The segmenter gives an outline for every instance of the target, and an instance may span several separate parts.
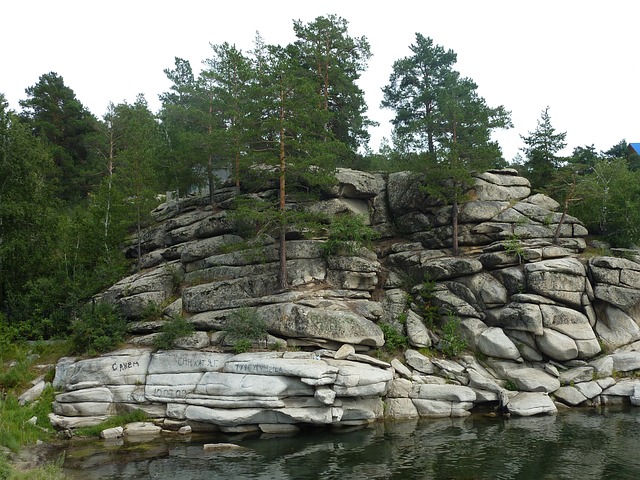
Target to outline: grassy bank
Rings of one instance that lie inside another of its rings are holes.
[[[53,463],[32,469],[26,470],[20,470],[13,467],[6,458],[0,455],[0,480],[69,480],[69,477],[63,474],[60,467]]]
[[[68,353],[67,343],[13,343],[5,342],[0,352],[0,480],[62,480],[66,478],[59,466],[53,463],[26,470],[17,469],[10,461],[9,455],[18,452],[24,445],[33,445],[40,441],[49,442],[54,438],[55,433],[47,417],[52,410],[54,391],[50,386],[45,389],[40,398],[26,405],[20,405],[18,398],[20,394],[30,388],[34,380],[41,378],[48,381],[53,380],[54,366],[58,359]]]

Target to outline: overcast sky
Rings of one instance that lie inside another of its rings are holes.
[[[511,160],[523,145],[520,137],[534,129],[543,109],[549,105],[552,124],[560,132],[567,132],[567,155],[577,146],[594,145],[597,150],[606,150],[621,140],[640,141],[640,128],[635,127],[640,110],[639,77],[636,73],[640,41],[637,25],[640,2],[625,0],[445,0],[393,1],[325,0],[317,2],[302,0],[247,0],[225,1],[203,0],[3,0],[0,21],[0,92],[5,94],[12,108],[19,109],[18,100],[26,97],[24,89],[37,83],[39,76],[50,71],[57,72],[85,106],[98,117],[103,115],[109,102],[134,101],[137,93],[144,93],[153,111],[159,108],[158,95],[171,86],[162,70],[174,66],[174,56],[188,59],[196,71],[211,52],[209,44],[229,42],[246,51],[251,48],[257,30],[267,43],[284,45],[295,40],[292,27],[293,18],[308,22],[321,15],[336,14],[348,20],[350,36],[367,36],[373,56],[360,82],[369,108],[369,117],[381,125],[372,131],[371,147],[376,151],[383,136],[389,136],[392,111],[380,110],[381,88],[387,84],[393,61],[410,54],[408,46],[415,41],[416,32],[432,38],[434,42],[458,53],[458,63],[453,67],[479,84],[479,92],[490,106],[504,105],[512,114],[514,128],[496,135],[506,159]]]

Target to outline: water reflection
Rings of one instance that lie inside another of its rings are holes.
[[[589,411],[569,412],[554,416],[506,419],[475,416],[464,419],[417,420],[382,424],[354,431],[331,432],[323,429],[312,429],[291,437],[242,437],[238,436],[177,438],[155,442],[111,444],[81,444],[68,446],[64,468],[75,478],[86,480],[147,479],[181,479],[185,480],[216,479],[364,479],[368,480],[385,479],[634,479],[640,478],[640,409],[599,414]],[[203,452],[203,443],[232,442],[247,448],[241,451]]]

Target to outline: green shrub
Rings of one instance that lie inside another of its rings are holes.
[[[144,321],[157,321],[162,319],[163,315],[162,308],[154,302],[151,302],[144,306],[141,316]]]
[[[88,305],[82,309],[80,315],[72,324],[72,332],[70,338],[73,351],[78,354],[85,354],[94,355],[108,351],[117,348],[124,340],[127,328],[125,320],[113,306],[105,303],[97,303]]]
[[[419,293],[421,300],[420,313],[423,319],[423,323],[430,329],[434,329],[435,323],[439,316],[440,308],[432,304],[435,296],[436,281],[429,278],[429,276],[425,274]]]
[[[455,357],[466,348],[466,341],[461,336],[459,330],[460,320],[453,313],[449,312],[448,315],[448,319],[442,327],[441,346],[442,352],[449,357]]]
[[[323,247],[325,255],[333,255],[342,252],[349,254],[353,254],[361,247],[370,247],[373,240],[379,238],[379,234],[366,224],[364,215],[359,215],[344,214],[336,216],[329,226],[328,231],[328,237]]]
[[[2,362],[15,357],[16,342],[19,337],[19,332],[17,328],[9,324],[4,315],[0,312],[0,362]]]
[[[408,348],[409,344],[408,341],[408,337],[403,335],[394,327],[390,324],[386,323],[380,323],[379,325],[383,333],[385,341],[384,347],[387,351],[391,352],[396,350]]]
[[[236,353],[242,353],[250,350],[254,343],[261,340],[265,340],[266,347],[267,328],[267,324],[257,313],[255,309],[247,307],[243,307],[230,314],[226,327],[227,334],[225,339],[231,344]]]
[[[180,338],[188,336],[194,332],[194,326],[181,316],[180,316],[165,322],[162,326],[160,334],[154,338],[154,346],[159,349],[166,350],[173,348],[175,341]]]
[[[528,256],[520,239],[517,235],[513,234],[508,240],[503,241],[503,246],[506,252],[517,257],[520,264],[527,260]]]
[[[512,380],[508,379],[509,380],[506,380],[504,385],[506,390],[513,391],[518,391],[518,388],[516,383]]]

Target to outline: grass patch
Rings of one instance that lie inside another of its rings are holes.
[[[14,395],[8,395],[4,400],[0,400],[0,445],[17,452],[22,444],[33,444],[40,440],[44,441],[49,439],[53,432],[47,415],[51,413],[54,394],[53,388],[48,387],[38,401],[26,406],[19,405],[18,400]],[[37,418],[35,425],[30,421],[33,417]]]
[[[0,455],[0,480],[70,480],[70,477],[63,473],[59,464],[53,463],[41,466],[36,468],[25,470],[19,470],[12,467],[7,459]]]
[[[18,342],[13,344],[9,354],[0,351],[0,399],[4,395],[13,394],[17,396],[23,391],[29,388],[32,381],[44,373],[46,381],[51,381],[55,372],[53,366],[60,358],[69,354],[71,350],[70,343],[65,341],[47,342],[42,341],[34,343]],[[43,369],[48,365],[50,366],[48,370]]]
[[[98,437],[103,430],[120,426],[130,423],[148,421],[148,417],[142,410],[133,410],[133,411],[111,417],[101,423],[94,426],[77,428],[74,432],[75,436],[86,437]]]

